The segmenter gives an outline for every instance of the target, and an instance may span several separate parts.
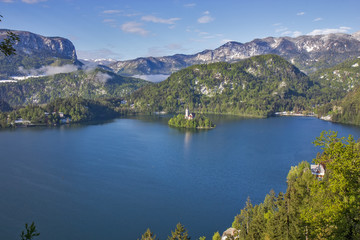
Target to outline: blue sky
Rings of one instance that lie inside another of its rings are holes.
[[[317,34],[333,32],[353,33],[360,30],[360,0],[314,0],[310,1],[276,0],[221,0],[216,1],[210,0],[199,1],[191,0],[109,0],[105,1],[85,0],[0,0],[0,13],[4,18],[0,24],[0,28],[7,28],[17,30],[24,30],[47,36],[60,36],[70,39],[75,45],[79,58],[111,58],[119,60],[123,60],[146,56],[161,56],[179,53],[191,54],[207,49],[215,49],[227,41],[247,42],[257,38],[287,36],[295,36],[307,34]]]

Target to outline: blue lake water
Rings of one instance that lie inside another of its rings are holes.
[[[262,202],[266,194],[272,189],[277,192],[286,190],[286,177],[290,167],[304,160],[311,161],[318,151],[311,143],[324,130],[337,130],[340,136],[351,134],[357,139],[360,135],[360,128],[346,125],[335,124],[312,118],[290,117],[281,117],[265,119],[241,119],[230,117],[217,117],[213,119],[217,125],[215,129],[207,131],[186,131],[168,127],[166,117],[139,117],[118,119],[108,123],[93,125],[63,126],[56,128],[28,128],[0,131],[0,227],[1,239],[18,239],[25,222],[35,222],[41,234],[39,239],[63,240],[96,239],[138,239],[148,226],[161,239],[165,239],[180,221],[185,226],[193,240],[203,235],[210,238],[215,231],[223,231],[230,227],[234,217],[243,207],[248,196],[256,203]]]

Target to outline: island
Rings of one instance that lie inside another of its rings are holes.
[[[168,125],[170,126],[182,128],[201,129],[210,129],[215,128],[216,125],[207,117],[199,114],[189,113],[189,112],[188,108],[187,110],[186,108],[185,115],[181,114],[179,114],[175,116],[168,121]]]

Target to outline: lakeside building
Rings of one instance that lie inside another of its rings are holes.
[[[311,170],[312,174],[316,176],[316,178],[321,179],[319,180],[323,179],[323,178],[325,174],[325,168],[323,164],[311,164]]]

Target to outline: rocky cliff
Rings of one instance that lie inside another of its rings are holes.
[[[16,54],[23,55],[28,55],[35,54],[43,56],[63,58],[66,59],[77,60],[75,48],[71,41],[67,39],[60,37],[45,37],[40,35],[25,31],[16,31],[12,30],[10,31],[14,33],[19,36],[20,40],[13,46],[16,50]],[[0,32],[0,41],[4,39],[6,36],[7,31],[11,30],[1,29]]]
[[[46,37],[26,31],[19,31],[9,30],[18,35],[20,40],[13,46],[16,50],[16,55],[5,57],[4,55],[0,55],[0,78],[5,79],[10,76],[19,75],[25,75],[21,70],[25,70],[36,69],[46,65],[56,65],[56,66],[68,64],[78,64],[75,47],[70,40],[59,37]],[[2,41],[6,36],[8,30],[4,29],[0,29],[0,41]]]

